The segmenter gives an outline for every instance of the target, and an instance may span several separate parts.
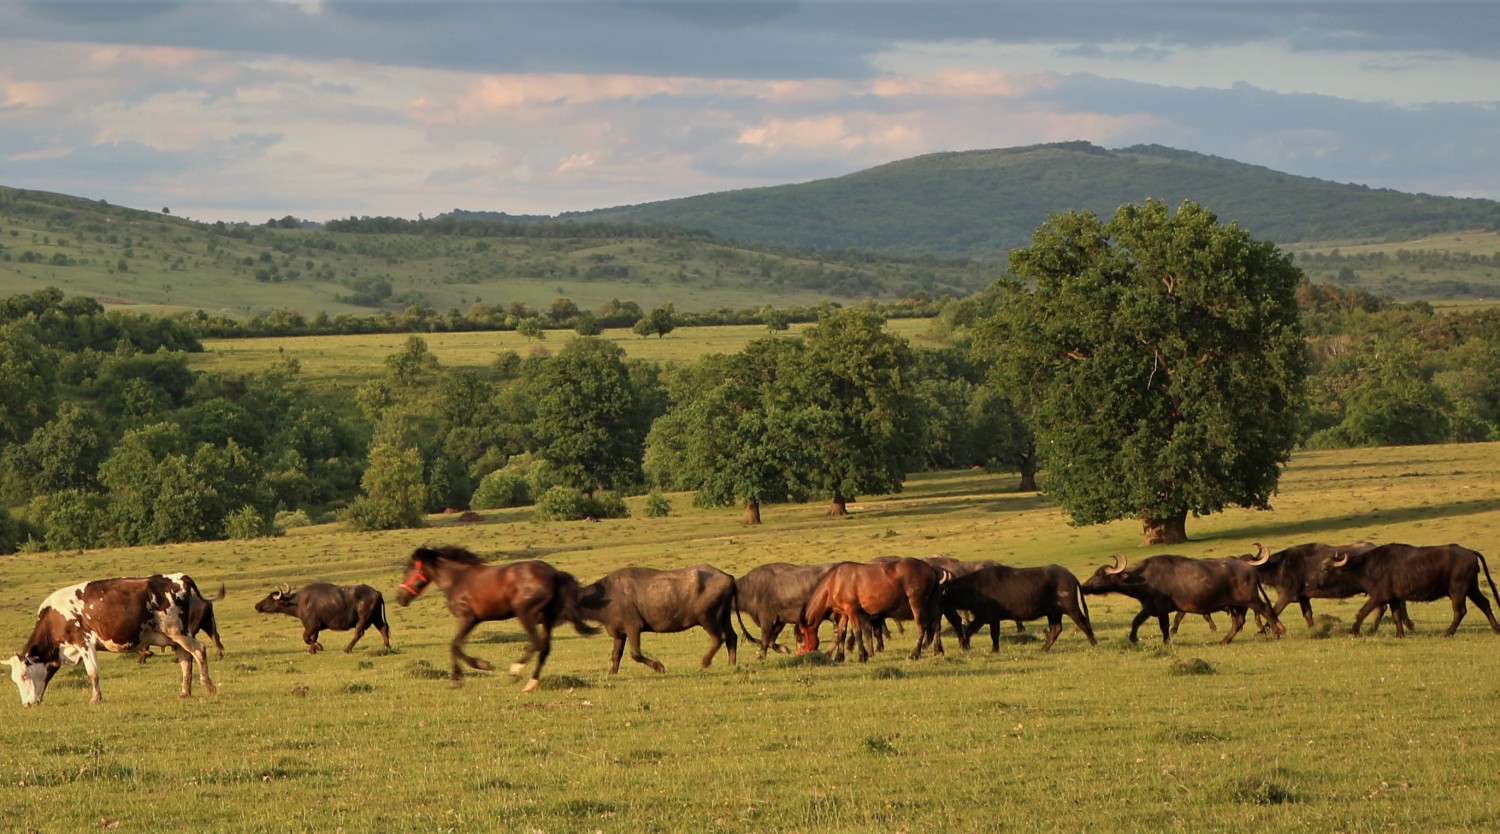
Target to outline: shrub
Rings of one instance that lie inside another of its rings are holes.
[[[532,503],[533,499],[528,483],[522,474],[507,467],[490,473],[483,478],[470,499],[469,506],[473,509],[492,509],[523,506]]]
[[[261,514],[253,506],[245,505],[229,514],[225,519],[223,532],[226,539],[250,539],[263,537],[276,534],[274,529],[269,526]]]
[[[645,505],[645,516],[652,518],[668,517],[671,512],[671,502],[658,490],[653,490],[647,497]]]
[[[580,520],[586,517],[583,496],[577,489],[559,485],[546,490],[536,502],[536,519],[540,521],[563,521]]]
[[[629,518],[629,512],[622,496],[618,493],[608,490],[600,490],[595,492],[592,498],[583,501],[585,516],[597,519],[610,518]]]
[[[309,526],[315,523],[305,510],[299,508],[291,511],[281,511],[275,514],[273,523],[274,527],[283,531],[299,527]]]

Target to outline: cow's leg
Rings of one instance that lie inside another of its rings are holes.
[[[451,671],[451,680],[454,687],[461,686],[463,674],[460,661],[474,668],[482,670],[488,670],[493,668],[489,663],[466,654],[463,650],[463,646],[468,636],[479,623],[477,619],[470,617],[459,620],[458,628],[450,643]]]
[[[627,638],[629,646],[630,657],[637,662],[647,666],[659,673],[665,673],[665,667],[660,662],[645,656],[641,650],[640,637],[641,631],[637,628],[632,628],[627,631]]]
[[[1152,616],[1148,610],[1142,609],[1133,620],[1128,639],[1132,643],[1138,643],[1138,631],[1141,626],[1148,618]]]
[[[101,702],[102,696],[100,685],[97,650],[92,641],[86,639],[86,644],[81,651],[81,661],[91,686],[90,704],[97,704]]]
[[[217,688],[209,675],[207,655],[202,644],[194,638],[183,634],[172,634],[167,635],[173,646],[183,670],[183,683],[182,694],[185,698],[191,694],[191,679],[192,665],[195,661],[199,666],[198,676],[199,680],[209,694],[217,694]]]
[[[620,664],[624,653],[626,638],[623,631],[612,631],[611,635],[613,642],[610,671],[611,675],[618,673]]]
[[[1480,588],[1476,578],[1475,582],[1470,585],[1468,592],[1468,596],[1486,617],[1495,632],[1500,633],[1500,621],[1497,621],[1490,603],[1488,599]]]

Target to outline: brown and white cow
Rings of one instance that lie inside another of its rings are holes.
[[[0,662],[8,665],[24,706],[39,705],[51,680],[61,666],[82,662],[92,687],[90,703],[97,704],[101,699],[96,651],[99,645],[112,652],[134,652],[142,646],[169,646],[174,649],[182,669],[182,696],[190,696],[193,662],[199,663],[199,679],[211,694],[218,691],[209,676],[207,660],[202,644],[190,635],[189,616],[193,600],[204,598],[194,581],[185,574],[88,581],[60,589],[48,596],[40,606],[34,632],[20,652]]]

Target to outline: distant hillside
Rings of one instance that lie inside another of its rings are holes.
[[[135,210],[77,197],[0,187],[0,296],[30,293],[47,286],[145,310],[186,309],[239,318],[285,309],[311,316],[319,312],[360,316],[422,304],[439,312],[466,311],[476,302],[542,308],[563,297],[589,311],[616,299],[650,307],[670,301],[681,311],[736,310],[897,299],[916,293],[966,295],[993,283],[996,269],[971,262],[857,253],[824,253],[744,246],[703,233],[671,228],[525,218],[496,219],[482,213],[422,221],[365,217],[310,227],[291,217],[258,226],[197,223],[161,212]]]
[[[780,245],[971,257],[1001,261],[1009,250],[1024,245],[1049,212],[1085,209],[1107,216],[1122,204],[1158,197],[1173,205],[1191,199],[1215,211],[1223,222],[1237,222],[1257,238],[1278,243],[1407,240],[1442,232],[1500,228],[1500,202],[1416,195],[1297,176],[1221,158],[1148,144],[1110,151],[1082,141],[1008,149],[930,154],[831,179],[791,185],[735,191],[568,215],[591,219],[662,223],[706,230],[736,240]]]

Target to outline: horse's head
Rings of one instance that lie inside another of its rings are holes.
[[[397,594],[397,603],[403,607],[408,605],[423,592],[432,580],[436,553],[425,548],[419,548],[413,554],[408,563],[406,575]]]
[[[816,651],[820,645],[817,625],[809,626],[803,623],[798,623],[798,654]]]

